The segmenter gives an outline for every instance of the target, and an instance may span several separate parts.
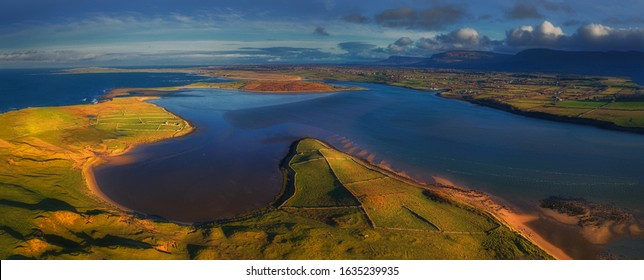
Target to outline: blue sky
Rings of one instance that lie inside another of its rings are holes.
[[[350,1],[332,0],[267,1],[255,0],[222,1],[116,0],[61,0],[57,1],[5,0],[0,5],[0,67],[147,65],[177,65],[255,63],[336,63],[370,61],[386,58],[391,55],[428,56],[438,52],[459,49],[514,53],[527,48],[542,47],[567,50],[644,50],[644,0],[614,1],[581,0],[563,1],[548,0],[528,1],[490,0],[486,1],[410,0],[405,1],[365,0]]]

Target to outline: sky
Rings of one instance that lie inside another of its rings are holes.
[[[545,48],[574,51],[644,51],[644,0],[609,1],[589,0],[555,0],[517,1],[501,0],[473,1],[449,0],[238,0],[234,1],[178,0],[47,0],[3,0],[0,4],[0,68],[41,67],[180,65],[214,65],[268,63],[356,63],[380,60],[393,55],[424,57],[450,50],[472,50],[514,53],[531,48]]]

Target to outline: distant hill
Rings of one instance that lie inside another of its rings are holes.
[[[390,56],[389,58],[378,62],[376,62],[380,65],[405,65],[416,64],[422,62],[428,58],[423,57],[419,57],[397,56]]]
[[[428,58],[393,56],[376,64],[380,65],[460,69],[525,72],[568,73],[613,76],[627,76],[640,84],[644,84],[644,53],[637,51],[581,52],[563,51],[544,49],[528,49],[513,55],[501,54],[492,52],[474,51],[450,51],[436,54]]]
[[[466,66],[475,68],[482,67],[486,67],[489,65],[498,65],[507,61],[512,58],[512,55],[493,53],[494,52],[474,51],[451,51],[447,52],[436,54],[420,63],[418,65],[424,65],[431,66],[435,65],[440,66],[445,66],[445,67],[458,65],[459,66]]]

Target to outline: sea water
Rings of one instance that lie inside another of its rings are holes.
[[[282,188],[282,176],[278,166],[292,142],[302,137],[320,138],[341,149],[385,165],[419,180],[431,182],[431,176],[441,176],[464,186],[485,191],[517,205],[529,208],[548,196],[576,197],[626,208],[640,218],[644,217],[644,136],[636,134],[524,117],[464,102],[439,98],[433,93],[375,84],[342,83],[362,87],[367,90],[320,94],[258,94],[221,90],[189,90],[151,101],[170,110],[195,124],[196,131],[186,136],[137,147],[128,155],[135,160],[128,164],[106,164],[95,169],[100,189],[113,200],[137,211],[183,222],[199,222],[229,217],[266,207]],[[0,111],[32,107],[90,103],[112,88],[172,86],[215,79],[188,74],[128,73],[62,75],[40,70],[2,71],[0,75]],[[643,239],[626,239],[615,244],[615,250],[623,252],[625,248],[641,248]]]

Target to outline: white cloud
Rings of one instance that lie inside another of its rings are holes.
[[[587,24],[582,26],[573,34],[569,36],[564,33],[561,28],[554,25],[547,21],[545,21],[537,26],[524,26],[507,31],[505,42],[507,46],[521,48],[542,47],[560,49],[587,50],[635,50],[644,51],[644,28],[618,29],[600,24]]]
[[[472,28],[461,28],[450,33],[446,35],[441,35],[436,38],[443,43],[451,44],[452,47],[457,49],[466,48],[478,48],[480,44],[481,38],[476,30]]]
[[[16,52],[0,53],[0,62],[5,61],[24,61],[47,62],[75,61],[95,59],[101,56],[93,53],[87,53],[72,51],[25,51],[23,52]]]
[[[619,29],[613,28],[599,24],[590,24],[580,27],[572,37],[575,47],[582,48],[608,50],[635,50],[644,51],[644,28]]]
[[[422,37],[414,41],[407,37],[402,37],[381,51],[394,55],[427,56],[440,51],[457,50],[491,50],[502,43],[500,41],[492,40],[485,36],[481,35],[473,28],[466,27],[454,30],[448,33],[427,37]]]
[[[441,34],[431,38],[422,38],[417,41],[416,45],[418,48],[438,51],[453,50],[457,49],[460,50],[490,50],[500,42],[489,39],[487,36],[480,35],[475,29],[467,27],[458,29],[446,34]]]
[[[545,21],[536,26],[522,26],[518,28],[509,30],[506,34],[506,43],[510,46],[534,47],[557,44],[557,41],[564,37],[565,35],[562,29],[554,25],[550,21]]]

